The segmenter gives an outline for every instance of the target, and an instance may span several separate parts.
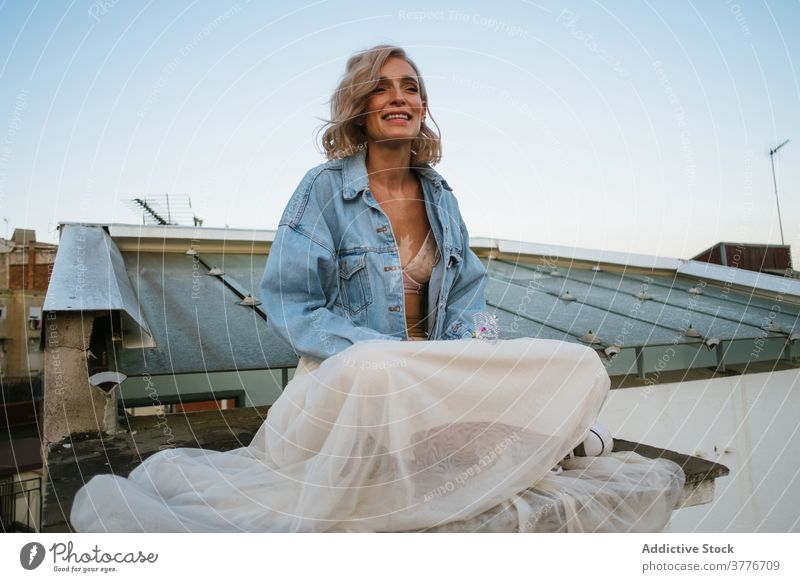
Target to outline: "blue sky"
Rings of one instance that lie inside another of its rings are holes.
[[[274,229],[284,205],[307,169],[323,161],[314,133],[328,112],[327,102],[351,52],[386,42],[403,46],[420,67],[430,92],[430,108],[442,131],[445,158],[437,168],[454,188],[472,235],[689,258],[719,240],[780,243],[768,149],[791,137],[775,158],[786,242],[800,250],[800,65],[800,2],[711,1],[585,2],[403,2],[399,8],[389,4],[350,2],[171,2],[115,1],[31,2],[0,2],[0,215],[13,227],[36,228],[39,239],[55,241],[58,221],[141,222],[122,201],[147,194],[190,195],[195,210],[209,226]]]

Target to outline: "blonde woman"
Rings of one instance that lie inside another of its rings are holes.
[[[308,172],[289,203],[281,219],[262,283],[262,296],[272,328],[290,344],[300,356],[319,362],[365,339],[408,340],[436,340],[459,339],[473,336],[475,315],[485,310],[484,290],[487,278],[485,268],[469,246],[469,236],[449,183],[430,166],[441,159],[440,136],[429,128],[428,93],[416,66],[399,47],[380,46],[351,57],[344,76],[331,101],[332,118],[321,140],[329,161]]]
[[[441,158],[441,141],[430,127],[430,101],[420,71],[401,48],[382,45],[353,55],[331,101],[332,117],[321,139],[329,160],[306,173],[282,215],[260,288],[271,331],[285,339],[301,357],[298,369],[249,446],[223,453],[178,448],[151,456],[127,478],[97,476],[76,496],[71,520],[78,531],[404,531],[453,527],[461,530],[582,531],[658,530],[665,524],[683,485],[681,469],[669,461],[651,462],[634,455],[567,460],[558,475],[551,469],[585,438],[609,389],[609,379],[594,349],[570,343],[531,339],[497,340],[485,306],[486,270],[473,252],[452,188],[431,166]],[[495,510],[501,517],[487,520],[481,515]]]

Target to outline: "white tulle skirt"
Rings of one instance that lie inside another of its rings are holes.
[[[666,525],[683,487],[683,472],[668,460],[648,460],[629,452],[567,461],[561,474],[551,471],[585,437],[609,390],[609,379],[596,351],[571,343],[524,338],[509,340],[468,340],[424,342],[364,341],[316,365],[303,359],[293,379],[269,411],[266,419],[249,446],[226,452],[186,448],[166,450],[150,456],[126,478],[106,474],[94,477],[76,494],[70,515],[77,532],[168,531],[486,531],[659,531]]]

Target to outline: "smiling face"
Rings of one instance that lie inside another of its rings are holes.
[[[363,117],[365,131],[369,142],[378,143],[390,140],[405,140],[410,147],[411,141],[419,135],[426,110],[425,103],[422,98],[416,72],[408,62],[402,59],[394,57],[387,60],[380,70],[380,81],[368,99],[366,111]]]

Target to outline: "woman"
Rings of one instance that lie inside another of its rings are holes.
[[[323,136],[323,145],[331,161],[309,170],[281,218],[262,283],[262,296],[273,330],[286,339],[301,357],[320,361],[364,339],[409,340],[459,339],[472,336],[474,315],[485,310],[484,291],[487,272],[469,247],[469,237],[449,184],[428,165],[440,161],[440,137],[427,126],[427,92],[417,69],[400,48],[380,46],[352,57],[331,102],[333,118]]]
[[[249,446],[223,453],[193,449],[166,450],[149,458],[127,478],[96,476],[76,496],[70,520],[78,531],[402,531],[456,527],[487,530],[512,527],[502,519],[483,519],[484,513],[504,509],[518,531],[601,531],[654,530],[664,526],[684,483],[680,468],[668,461],[647,461],[635,455],[565,461],[563,473],[550,470],[584,439],[609,389],[608,377],[594,350],[574,344],[533,339],[485,340],[494,333],[476,325],[486,321],[484,293],[487,272],[469,247],[469,238],[450,186],[430,165],[440,160],[440,139],[428,126],[428,97],[418,69],[399,47],[379,46],[353,56],[332,101],[333,117],[322,139],[329,161],[308,172],[285,208],[268,260],[260,290],[272,330],[289,342],[300,356],[299,368]]]

